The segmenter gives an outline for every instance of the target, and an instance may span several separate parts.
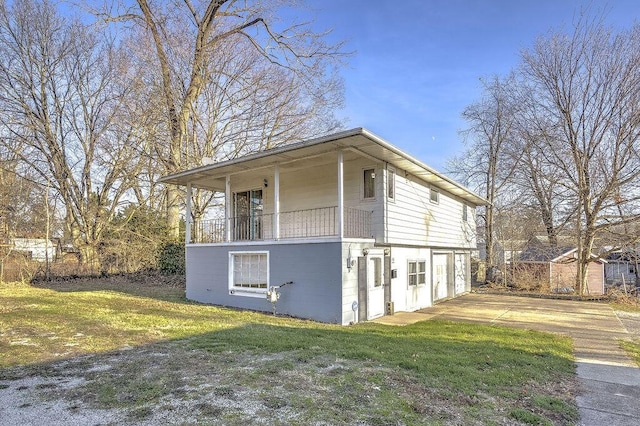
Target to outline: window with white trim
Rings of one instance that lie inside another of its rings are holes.
[[[395,200],[395,181],[396,173],[394,169],[388,169],[387,172],[387,196],[389,200]]]
[[[430,188],[430,201],[433,203],[439,203],[439,190],[438,190],[434,188]]]
[[[375,198],[375,169],[367,169],[363,171],[363,199],[371,199]]]
[[[463,203],[462,206],[462,220],[465,222],[469,221],[468,220],[468,209],[467,205]]]
[[[409,260],[408,263],[408,283],[410,286],[423,285],[426,283],[426,260]]]
[[[264,297],[269,286],[269,253],[265,251],[261,252],[229,252],[229,290],[230,294],[255,297]]]

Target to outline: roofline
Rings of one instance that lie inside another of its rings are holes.
[[[364,128],[356,128],[332,134],[320,137],[278,147],[261,151],[232,159],[206,165],[161,177],[158,182],[164,182],[168,180],[187,176],[196,172],[202,172],[210,170],[214,170],[223,166],[229,166],[282,153],[334,141],[348,137],[355,136],[363,133]]]
[[[488,201],[463,185],[450,178],[396,147],[382,138],[362,127],[355,128],[295,143],[266,150],[224,161],[195,168],[161,177],[158,181],[162,183],[172,179],[181,178],[199,172],[204,172],[226,166],[230,166],[253,160],[262,158],[312,146],[318,145],[351,137],[361,135],[393,153],[402,157],[417,166],[436,176],[446,182],[467,193],[477,200],[477,205],[490,205]]]
[[[361,134],[392,152],[402,157],[420,167],[437,176],[447,182],[472,195],[483,202],[478,205],[486,205],[490,204],[489,202],[461,184],[429,166],[407,153],[394,146],[382,138],[363,128],[358,128]]]

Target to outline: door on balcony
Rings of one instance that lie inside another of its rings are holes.
[[[257,240],[262,239],[262,223],[263,201],[262,190],[252,190],[234,193],[234,211],[233,230],[234,240]]]

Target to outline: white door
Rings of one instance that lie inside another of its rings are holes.
[[[446,298],[448,295],[448,278],[447,274],[448,254],[434,254],[432,264],[433,270],[434,300],[438,300]]]
[[[455,254],[455,293],[456,295],[464,293],[466,291],[467,273],[467,269],[466,254]]]
[[[370,320],[382,316],[385,310],[384,303],[384,278],[383,274],[384,270],[383,265],[383,256],[369,256],[367,260],[367,319]]]

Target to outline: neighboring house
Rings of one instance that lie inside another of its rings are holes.
[[[187,186],[186,274],[188,298],[202,302],[265,311],[273,309],[266,297],[275,289],[281,296],[274,305],[279,313],[326,322],[345,324],[372,319],[394,311],[411,311],[430,306],[435,302],[468,292],[470,288],[470,254],[475,248],[475,207],[486,202],[479,196],[366,130],[359,128],[177,173],[163,178],[163,183]],[[190,200],[193,187],[225,193],[225,217],[191,223]],[[276,287],[291,282],[285,288]]]
[[[548,247],[537,245],[531,245],[520,253],[517,264],[513,265],[516,273],[523,274],[530,273],[549,285],[550,291],[562,292],[575,291],[575,286],[577,271],[576,248],[571,246],[559,247]],[[592,254],[594,260],[589,264],[588,273],[588,293],[594,295],[605,294],[605,276],[604,269],[606,261]]]
[[[9,246],[11,250],[26,254],[32,260],[44,262],[48,260],[48,261],[52,262],[56,260],[60,254],[60,245],[58,240],[49,240],[42,238],[13,238],[9,240]]]
[[[632,251],[630,252],[616,251],[609,254],[606,258],[607,263],[605,265],[605,278],[607,284],[620,285],[624,282],[626,285],[635,286],[638,273],[637,269],[640,257],[640,255]]]

